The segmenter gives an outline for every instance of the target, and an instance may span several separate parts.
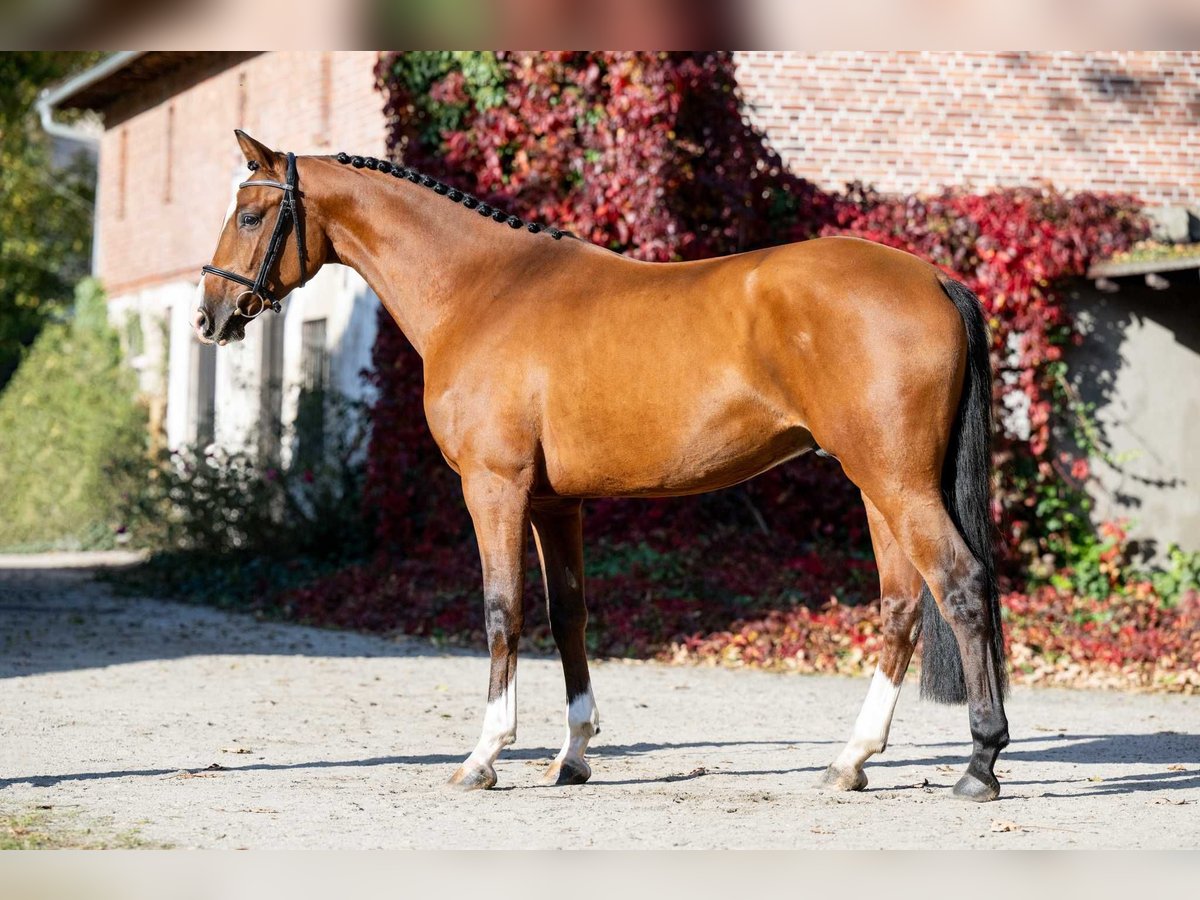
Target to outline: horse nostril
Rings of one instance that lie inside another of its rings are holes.
[[[214,330],[213,326],[203,308],[198,308],[194,320],[195,329],[206,338],[212,337]]]

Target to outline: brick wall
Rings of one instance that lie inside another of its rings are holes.
[[[1131,190],[1153,205],[1200,205],[1200,52],[1164,52],[759,52],[738,53],[738,75],[754,119],[797,174],[830,188],[858,179],[895,192],[931,191],[945,185],[987,187],[1044,182],[1064,189]]]
[[[233,174],[245,165],[232,131],[239,126],[276,149],[305,153],[353,152],[383,156],[385,127],[381,95],[374,90],[375,52],[280,52],[267,52],[229,65],[214,59],[206,72],[187,70],[108,111],[101,146],[98,191],[98,272],[112,296],[179,276],[199,277],[199,267],[210,259],[229,203]]]

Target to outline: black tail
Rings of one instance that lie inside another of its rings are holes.
[[[964,284],[945,278],[941,284],[963,319],[968,338],[968,356],[959,408],[943,467],[942,488],[947,510],[966,543],[984,569],[993,632],[997,682],[1003,697],[1007,682],[998,588],[995,571],[990,481],[992,465],[990,449],[991,435],[992,372],[990,363],[988,329],[978,299]],[[921,696],[941,703],[964,703],[966,696],[962,662],[955,637],[926,586],[923,593]]]

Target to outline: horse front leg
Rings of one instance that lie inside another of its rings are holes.
[[[515,683],[518,645],[523,623],[523,600],[525,543],[529,522],[529,485],[518,478],[506,478],[489,471],[463,473],[464,496],[476,530],[482,564],[486,631],[490,657],[490,678],[482,731],[478,744],[464,763],[450,779],[450,785],[466,790],[492,788],[497,782],[494,763],[502,749],[515,741],[517,722]]]
[[[545,502],[535,505],[531,514],[535,540],[546,588],[548,614],[554,639],[562,661],[566,691],[566,715],[567,733],[562,749],[544,775],[542,783],[559,785],[582,784],[590,778],[592,770],[584,758],[588,743],[599,730],[599,717],[591,687],[585,640],[587,613],[585,600],[582,543],[581,502],[576,500]]]

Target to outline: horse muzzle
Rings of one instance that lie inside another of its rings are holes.
[[[245,326],[249,320],[236,310],[231,310],[220,320],[202,305],[195,312],[192,323],[194,332],[198,340],[204,344],[217,344],[223,346],[231,342],[242,341],[245,337]]]

